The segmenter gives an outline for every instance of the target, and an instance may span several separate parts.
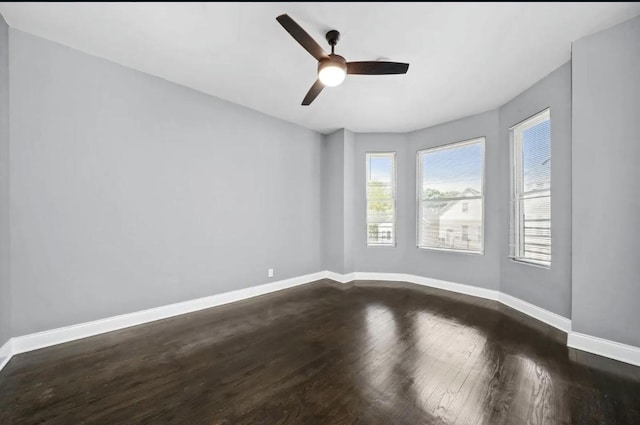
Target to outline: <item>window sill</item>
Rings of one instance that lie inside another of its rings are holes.
[[[523,260],[511,257],[509,257],[509,260],[513,263],[529,266],[535,267],[547,270],[551,270],[551,265],[548,265],[531,261]]]
[[[484,251],[470,251],[454,249],[427,247],[418,246],[416,247],[420,250],[431,251],[446,252],[459,254],[463,254],[475,256],[482,256],[484,255]]]

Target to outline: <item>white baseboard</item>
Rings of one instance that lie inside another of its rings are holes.
[[[351,281],[354,280],[354,273],[344,274],[342,274],[330,271],[323,271],[324,275],[323,278],[329,279],[341,283],[346,283]]]
[[[380,273],[356,272],[348,275],[326,276],[329,278],[343,283],[358,280],[402,281],[464,294],[497,301],[505,305],[567,333],[567,346],[634,365],[640,366],[640,348],[571,331],[571,320],[567,318],[505,293],[495,290],[408,274],[396,273]]]
[[[568,334],[571,330],[571,320],[555,313],[549,311],[510,295],[500,292],[499,295],[498,301],[505,305],[510,307],[547,324],[560,330]]]
[[[499,292],[495,290],[463,284],[418,276],[411,276],[411,282],[421,285],[454,292],[481,298],[486,299],[499,301],[498,297]]]
[[[441,289],[482,298],[494,300],[498,300],[498,291],[447,281],[408,274],[399,273],[356,272],[346,276],[353,276],[353,280],[369,280],[396,281],[407,282],[424,286]]]
[[[342,283],[360,280],[402,281],[497,301],[569,334],[567,346],[628,363],[640,366],[640,348],[586,335],[571,331],[571,320],[499,291],[463,284],[402,273],[378,273],[358,272],[343,274],[327,271],[310,274],[188,301],[173,304],[70,326],[12,338],[0,348],[0,371],[6,365],[13,355],[125,328],[155,321],[254,297],[324,279],[329,279]]]
[[[369,272],[355,272],[348,275],[344,275],[345,277],[349,276],[352,280],[371,280],[394,281],[406,281],[412,275],[401,273],[391,273]]]
[[[550,325],[566,333],[570,332],[571,328],[571,320],[564,317],[499,291],[480,287],[408,274],[392,273],[377,273],[357,272],[351,274],[355,276],[355,280],[403,281],[429,287],[436,288],[481,298],[497,301],[527,315]],[[345,283],[347,274],[340,281]]]
[[[12,347],[12,341],[10,338],[5,344],[0,347],[0,371],[2,370],[4,366],[8,363],[11,358],[13,354]]]
[[[155,321],[254,297],[312,282],[326,278],[326,272],[318,272],[310,274],[233,291],[173,304],[163,306],[70,326],[59,328],[13,338],[9,342],[10,354],[14,355],[30,351],[125,328]]]
[[[576,332],[569,332],[567,343],[569,347],[606,357],[640,367],[640,347],[632,346]]]

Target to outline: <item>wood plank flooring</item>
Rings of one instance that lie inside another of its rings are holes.
[[[564,334],[494,302],[401,283],[359,282],[345,285],[323,281],[257,298],[15,356],[0,374],[0,424],[101,424],[188,424],[192,425],[255,424],[488,424],[640,424],[640,368],[566,348]]]

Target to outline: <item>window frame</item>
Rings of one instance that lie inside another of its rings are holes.
[[[485,200],[486,184],[486,136],[479,136],[474,138],[466,139],[461,141],[440,145],[419,150],[416,153],[416,215],[416,247],[421,250],[438,251],[469,255],[478,255],[483,256],[485,251],[485,238],[486,204]],[[475,144],[482,143],[482,160],[481,183],[482,194],[480,196],[459,198],[469,200],[478,199],[482,199],[482,217],[481,226],[482,230],[480,239],[482,248],[478,251],[424,246],[420,246],[420,213],[422,185],[422,155],[443,150]]]
[[[397,162],[397,152],[393,151],[367,151],[365,154],[365,223],[365,246],[368,248],[393,248],[397,246]],[[369,243],[369,211],[368,206],[369,204],[368,189],[370,169],[369,157],[391,157],[392,161],[392,182],[391,186],[393,197],[392,238],[392,243],[387,244],[377,243]]]
[[[551,133],[551,108],[548,107],[520,121],[509,128],[510,184],[510,203],[509,207],[510,217],[508,258],[513,262],[547,269],[551,268],[553,256],[553,248],[552,239],[553,231],[551,209],[551,198],[552,170],[550,166],[549,171],[549,189],[538,189],[527,191],[516,192],[517,188],[522,186],[523,177],[522,162],[522,139],[516,140],[516,129],[518,129],[520,134],[527,130],[548,120],[550,128],[550,149],[552,158]],[[524,255],[520,255],[524,248],[520,243],[519,232],[515,231],[516,227],[520,227],[516,221],[519,216],[519,204],[515,198],[547,191],[549,192],[549,262],[524,257]]]

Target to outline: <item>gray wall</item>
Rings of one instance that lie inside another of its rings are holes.
[[[347,273],[354,270],[354,250],[356,242],[353,237],[353,232],[350,230],[353,229],[357,222],[355,214],[355,195],[356,197],[354,164],[355,158],[355,135],[345,128],[343,137],[344,149],[343,189],[344,193],[343,198],[343,209],[344,237],[343,242],[344,260],[343,271]]]
[[[344,273],[344,148],[344,130],[340,129],[324,137],[322,144],[322,167],[321,190],[322,256],[322,269],[340,273]]]
[[[640,16],[612,28],[574,42],[573,49],[573,221],[575,231],[573,237],[573,309],[572,326],[575,331],[640,347],[640,228],[637,221],[640,216],[640,58]]]
[[[274,267],[276,280],[321,270],[320,219],[320,168],[322,137],[316,133],[218,99],[15,30],[10,29],[11,148],[11,267],[13,335],[20,335],[256,285],[268,282],[267,268]]]
[[[353,202],[354,224],[350,230],[353,242],[353,269],[348,271],[373,272],[387,272],[406,273],[406,253],[411,247],[412,240],[410,235],[412,223],[408,217],[409,177],[407,169],[408,163],[406,155],[407,145],[407,136],[403,134],[367,134],[361,133],[355,135],[355,151],[352,168],[354,172],[353,183]],[[367,247],[366,210],[366,152],[396,152],[396,178],[396,247],[377,246],[373,247]]]
[[[567,63],[499,109],[406,134],[357,134],[355,158],[355,208],[357,220],[353,229],[354,239],[354,271],[402,272],[493,289],[497,289],[566,317],[571,317],[571,173],[571,65]],[[416,248],[416,157],[418,150],[485,136],[485,228],[484,255],[465,254]],[[509,171],[509,127],[542,110],[551,106],[552,124],[552,178],[553,262],[551,270],[508,261],[510,180]],[[397,151],[397,236],[397,247],[366,247],[366,201],[364,193],[365,177],[365,153],[372,151]]]
[[[9,47],[8,26],[0,14],[0,348],[11,336],[11,296],[9,276],[9,199],[9,71]]]
[[[354,134],[344,129],[326,136],[9,28],[0,19],[0,345],[11,337],[265,283],[267,268],[275,268],[275,280],[323,270],[408,273],[499,290],[572,319],[574,330],[640,347],[638,300],[640,296],[640,235],[636,223],[639,206],[637,184],[640,179],[640,77],[640,17],[617,26],[574,43],[572,64],[567,63],[499,109],[407,134]],[[485,253],[477,255],[416,249],[416,153],[421,149],[485,136]],[[547,107],[551,107],[553,260],[550,270],[507,260],[509,235],[509,127]],[[397,151],[397,247],[366,247],[365,152]],[[586,230],[572,234],[572,227]]]
[[[353,271],[353,239],[349,231],[354,225],[355,219],[353,209],[355,192],[353,186],[354,175],[352,166],[355,153],[355,138],[353,133],[345,129],[341,129],[323,137],[322,149],[322,180],[321,184],[322,232],[322,269],[339,273],[347,273]]]
[[[495,189],[499,184],[499,155],[498,116],[497,111],[490,111],[426,129],[414,132],[409,135],[409,162],[408,166],[410,190],[409,205],[412,228],[412,249],[408,251],[407,272],[414,274],[492,289],[498,289],[499,285],[500,248],[498,235],[500,224],[500,200]],[[484,230],[485,238],[483,255],[419,249],[415,248],[416,222],[416,158],[418,150],[472,139],[485,136],[485,171]]]
[[[499,245],[501,250],[500,285],[501,291],[568,318],[571,317],[571,130],[571,63],[566,63],[521,94],[500,108],[499,184],[493,188],[500,191],[501,222],[499,227],[500,237]],[[510,127],[543,110],[550,106],[551,122],[551,168],[552,260],[550,269],[511,261],[508,257],[509,253],[510,158],[509,133]]]
[[[499,281],[500,252],[498,230],[500,225],[498,213],[500,207],[497,193],[491,189],[499,184],[498,163],[498,111],[492,111],[407,134],[356,134],[355,172],[356,210],[357,223],[353,230],[355,243],[355,270],[371,272],[393,272],[408,273],[493,289],[498,289]],[[486,158],[485,185],[488,189],[485,193],[485,255],[476,255],[421,249],[416,248],[416,156],[418,151],[427,148],[461,141],[482,136],[486,137],[485,154]],[[397,230],[397,247],[366,247],[366,198],[364,190],[366,174],[365,152],[397,151]]]

